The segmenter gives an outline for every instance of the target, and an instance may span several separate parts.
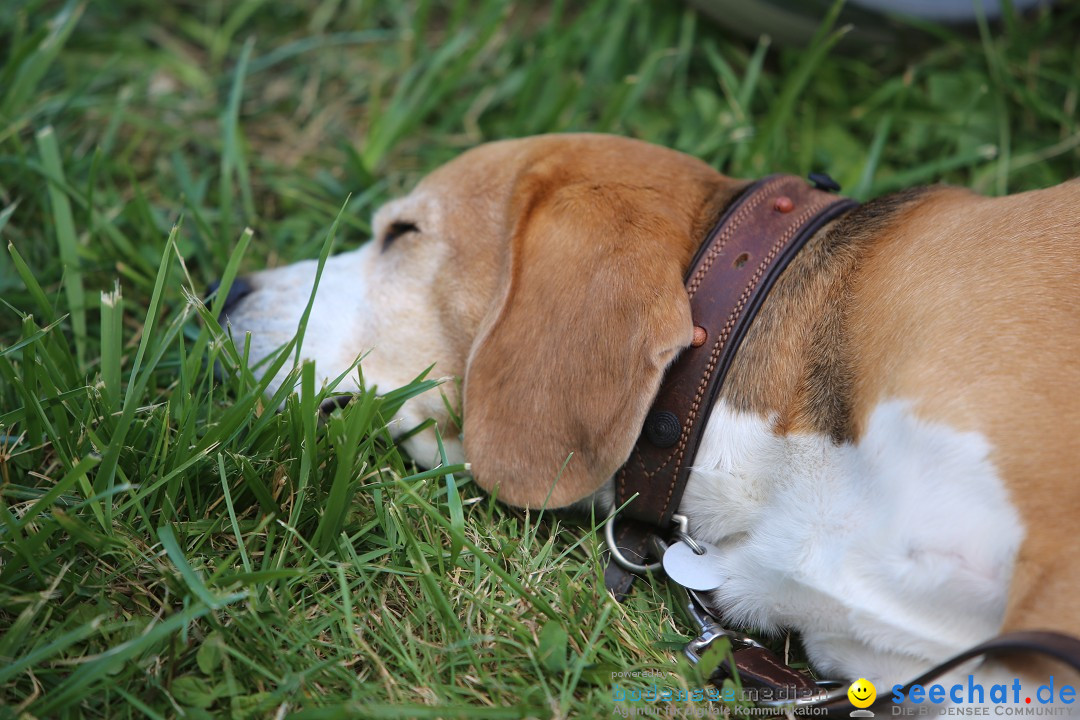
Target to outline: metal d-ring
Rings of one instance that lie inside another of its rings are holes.
[[[604,532],[609,551],[613,560],[621,567],[630,572],[641,574],[655,572],[663,568],[662,562],[657,562],[649,564],[643,564],[635,563],[624,556],[617,546],[614,535],[614,522],[615,514],[613,513],[608,519],[604,527]]]
[[[612,557],[619,566],[631,572],[642,574],[649,572],[655,572],[663,568],[661,560],[650,564],[642,564],[631,562],[617,547],[614,535],[614,523],[615,513],[611,514],[604,528],[605,538]],[[686,516],[675,512],[670,519],[678,526],[673,535],[678,539],[686,544],[697,555],[704,555],[707,551],[688,534],[689,522]]]

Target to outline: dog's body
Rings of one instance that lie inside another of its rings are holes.
[[[1075,519],[1080,503],[1080,310],[1080,182],[993,200],[951,187],[915,191],[872,202],[819,231],[778,281],[746,337],[710,418],[680,510],[689,517],[693,536],[721,547],[724,583],[716,598],[735,621],[766,629],[798,629],[814,665],[826,675],[893,685],[1004,629],[1038,628],[1080,633],[1080,569]],[[373,243],[329,261],[302,349],[323,377],[335,377],[363,351],[366,382],[387,388],[406,383],[434,361],[436,374],[464,379],[464,442],[459,442],[442,398],[432,392],[407,403],[397,422],[403,432],[429,416],[439,420],[450,456],[469,459],[478,482],[512,504],[557,507],[611,496],[604,488],[630,452],[666,366],[691,340],[693,327],[682,279],[697,245],[724,207],[745,187],[686,155],[609,135],[566,135],[493,143],[472,151],[428,176],[412,194],[378,211]],[[251,276],[252,292],[227,311],[234,330],[252,332],[253,363],[292,337],[311,289],[316,265],[308,262]],[[410,437],[405,448],[421,463],[436,458],[433,434]],[[457,404],[455,383],[443,390]]]

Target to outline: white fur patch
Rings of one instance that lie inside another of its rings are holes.
[[[838,445],[821,435],[778,436],[772,432],[772,419],[735,412],[719,402],[712,412],[682,503],[694,536],[722,549],[721,570],[728,579],[715,596],[734,623],[771,632],[790,627],[800,632],[814,666],[831,678],[863,678],[888,686],[910,680],[934,664],[998,633],[1002,621],[1014,560],[1024,534],[1021,522],[990,460],[991,447],[980,433],[962,432],[917,418],[907,402],[890,400],[877,406],[859,443]]]
[[[385,392],[408,384],[436,359],[449,356],[429,293],[439,257],[432,252],[426,265],[409,268],[420,278],[402,281],[394,272],[396,259],[393,254],[381,255],[375,243],[368,243],[359,249],[330,257],[324,268],[303,339],[301,359],[313,361],[319,382],[325,383],[343,373],[362,353],[365,383]],[[311,260],[253,274],[246,279],[255,288],[227,316],[237,345],[243,347],[245,333],[251,332],[251,364],[259,363],[294,337],[312,291],[318,262]],[[397,436],[433,416],[445,426],[447,413],[440,391],[428,391],[407,402],[388,425],[392,436]],[[434,431],[429,429],[404,441],[405,450],[418,462],[434,468],[441,460]],[[456,436],[443,438],[448,461],[462,462],[463,450]],[[358,389],[358,377],[354,372],[337,385],[336,391],[345,394]],[[289,362],[270,383],[267,393],[272,394],[282,385],[291,366]],[[437,364],[428,377],[439,378],[442,370]]]

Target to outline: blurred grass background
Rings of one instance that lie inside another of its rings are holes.
[[[309,365],[294,369],[302,389],[276,414],[244,364],[242,338],[234,345],[201,301],[210,280],[363,243],[372,209],[463,149],[491,139],[568,130],[615,132],[665,144],[703,158],[735,177],[827,169],[858,199],[914,184],[947,181],[996,195],[1056,183],[1079,174],[1080,8],[1072,3],[963,34],[930,27],[922,42],[836,50],[843,28],[826,25],[807,49],[783,48],[728,36],[680,4],[645,0],[529,3],[402,0],[255,0],[67,2],[9,0],[0,6],[0,448],[0,717],[554,717],[611,715],[613,671],[662,669],[668,686],[700,687],[697,671],[673,661],[691,628],[675,615],[669,588],[643,585],[623,607],[602,592],[595,528],[504,509],[489,502],[453,466],[420,474],[388,442],[381,421],[414,392],[437,392],[426,379],[383,397],[369,392],[319,424],[320,390]]]

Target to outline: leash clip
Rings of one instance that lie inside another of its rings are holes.
[[[685,607],[689,615],[698,626],[700,634],[684,647],[684,654],[695,665],[699,663],[703,655],[711,648],[714,643],[722,638],[727,638],[732,644],[733,651],[745,647],[763,647],[760,643],[745,633],[725,628],[720,625],[718,620],[703,606],[694,590],[680,586],[685,591],[687,602]]]
[[[766,649],[763,645],[747,634],[742,632],[723,628],[712,614],[707,610],[695,591],[683,587],[687,597],[686,610],[701,629],[699,636],[689,642],[684,649],[684,653],[691,662],[696,665],[717,640],[727,637],[732,644],[732,653],[749,647]],[[754,707],[772,709],[780,712],[787,711],[797,713],[808,708],[834,703],[846,697],[847,686],[836,681],[820,680],[813,683],[818,690],[793,697],[788,696],[773,698],[757,698],[753,701]]]

